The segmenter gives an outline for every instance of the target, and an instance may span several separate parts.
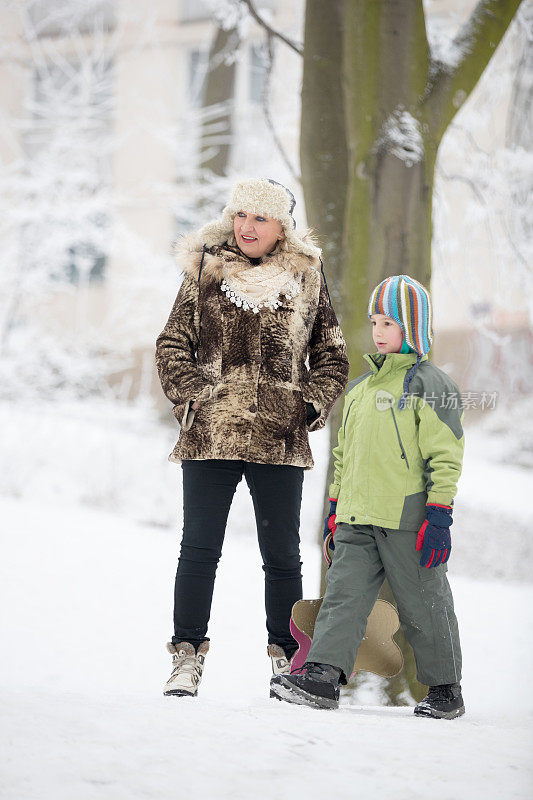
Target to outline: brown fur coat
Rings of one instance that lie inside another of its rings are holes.
[[[225,459],[311,468],[313,463],[307,431],[323,427],[333,404],[345,387],[349,368],[344,339],[320,274],[320,264],[316,258],[278,247],[267,259],[281,259],[300,282],[300,293],[275,310],[263,308],[257,313],[235,306],[221,290],[222,268],[234,262],[250,263],[239,250],[215,246],[206,251],[199,281],[202,246],[194,236],[184,240],[180,259],[185,275],[167,323],[156,343],[156,361],[163,390],[174,405],[174,413],[181,424],[181,434],[169,460],[200,459]],[[313,404],[319,416],[311,425],[306,424],[306,401]],[[190,407],[195,400],[201,401],[195,412]]]

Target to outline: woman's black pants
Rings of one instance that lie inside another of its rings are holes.
[[[188,641],[197,647],[206,638],[216,571],[222,548],[229,511],[236,488],[244,473],[253,501],[259,544],[265,576],[265,601],[268,642],[281,645],[290,658],[297,646],[290,633],[289,624],[292,605],[302,597],[301,565],[299,547],[299,532],[303,477],[303,468],[289,465],[272,465],[229,460],[183,460],[183,480],[184,527],[175,585],[174,626],[173,643]]]

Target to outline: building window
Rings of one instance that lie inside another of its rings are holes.
[[[268,57],[263,47],[259,45],[252,45],[250,49],[249,95],[249,98],[252,103],[258,104],[262,102],[262,98],[266,76],[268,63]]]
[[[183,22],[194,22],[214,19],[213,4],[206,0],[181,0],[181,9],[180,20]],[[259,0],[255,4],[257,10],[260,15],[266,10],[271,18],[275,11],[277,3],[276,0]]]
[[[186,22],[191,22],[211,19],[212,13],[208,3],[203,0],[181,0],[181,21]]]
[[[209,54],[207,50],[198,48],[194,48],[189,51],[188,76],[188,85],[189,101],[192,106],[199,107],[203,105],[206,77],[208,68]]]
[[[114,30],[116,23],[116,17],[115,0],[86,0],[75,2],[71,0],[29,0],[26,6],[25,22],[26,34],[31,38],[67,36],[73,34],[91,34],[99,30],[106,31]]]

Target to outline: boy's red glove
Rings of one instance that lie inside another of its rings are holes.
[[[422,551],[420,565],[429,568],[435,567],[448,561],[451,550],[451,536],[449,528],[453,522],[451,507],[438,504],[427,504],[426,509],[426,518],[418,533],[416,551]]]
[[[329,512],[325,519],[323,538],[325,540],[330,533],[332,540],[337,527],[336,522],[336,512],[337,500],[329,497],[330,507]],[[334,546],[331,547],[334,549]]]

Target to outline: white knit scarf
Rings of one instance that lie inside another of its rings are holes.
[[[233,263],[224,266],[221,288],[232,303],[246,310],[250,310],[256,313],[263,307],[267,307],[273,310],[283,304],[279,296],[284,295],[288,300],[294,297],[299,293],[300,287],[292,272],[279,263],[264,262],[256,266],[250,266]]]

